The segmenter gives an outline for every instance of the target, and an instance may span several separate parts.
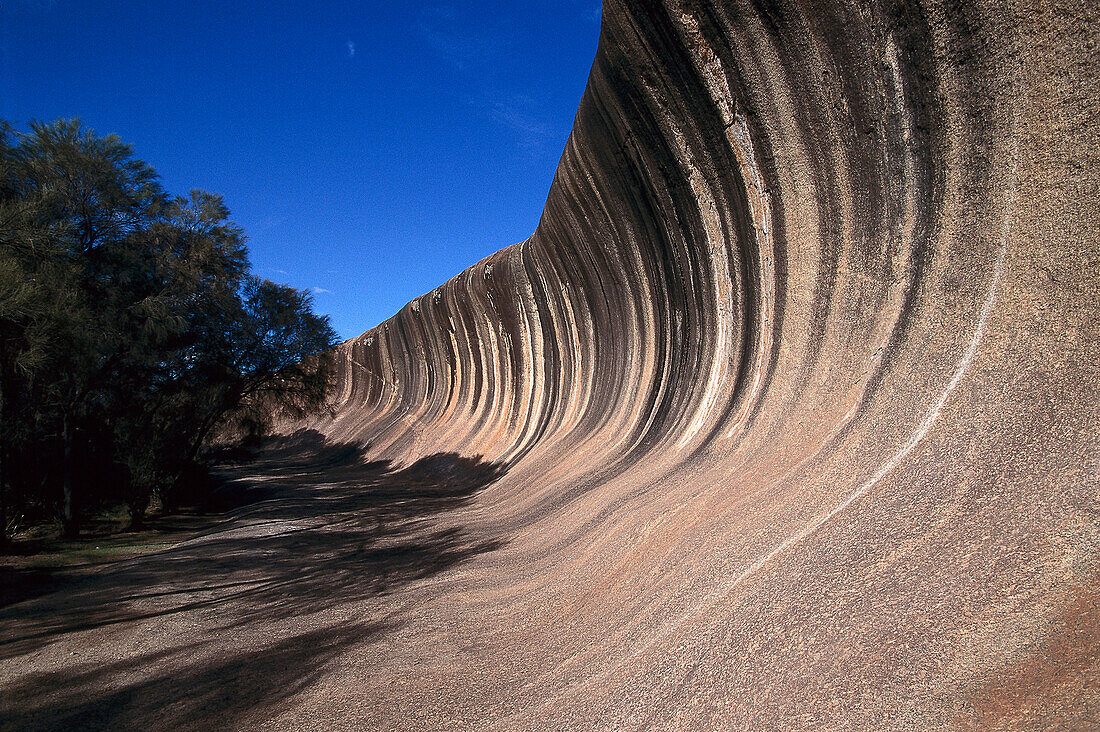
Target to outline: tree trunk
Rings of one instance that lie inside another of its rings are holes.
[[[62,492],[61,517],[65,538],[76,538],[79,534],[79,525],[74,504],[72,466],[72,452],[73,438],[69,415],[63,417],[62,435],[63,439]]]
[[[137,532],[144,530],[146,508],[143,506],[130,506],[130,524],[126,531]]]
[[[127,502],[130,516],[130,524],[127,530],[134,532],[143,530],[145,523],[146,514],[150,501],[150,495],[146,492],[141,492],[130,497]]]
[[[5,488],[3,470],[4,445],[0,441],[0,553],[6,552],[9,542],[7,533],[8,527],[8,497]]]
[[[0,552],[5,552],[8,548],[9,542],[7,533],[9,520],[8,515],[8,493],[5,489],[3,466],[3,461],[5,456],[6,446],[4,439],[0,439]],[[4,394],[2,377],[0,377],[0,420],[4,420],[5,416],[4,412],[5,402],[3,396]]]

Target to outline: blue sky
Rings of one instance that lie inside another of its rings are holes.
[[[1,0],[0,5],[0,117],[23,128],[29,120],[79,117],[98,133],[116,132],[161,174],[165,187],[176,194],[199,188],[220,193],[248,235],[254,270],[261,276],[314,291],[316,310],[329,314],[343,339],[357,335],[486,255],[529,236],[537,222],[592,62],[599,32],[600,0],[372,2]]]

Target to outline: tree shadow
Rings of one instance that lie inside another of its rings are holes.
[[[5,715],[0,722],[0,730],[60,730],[185,729],[199,725],[219,730],[248,722],[248,716],[264,716],[283,702],[311,685],[324,673],[324,666],[350,647],[384,631],[386,626],[345,626],[304,633],[228,659],[208,658],[196,662],[193,654],[202,654],[200,644],[183,645],[168,652],[148,653],[108,665],[85,664],[72,671],[30,674],[16,680],[3,691]],[[103,678],[126,680],[115,688],[103,689]]]
[[[318,613],[323,610],[391,593],[505,544],[502,538],[474,535],[449,515],[503,475],[506,466],[452,453],[437,453],[400,469],[388,461],[364,462],[364,450],[356,444],[329,443],[318,433],[305,431],[269,442],[251,464],[220,468],[220,499],[235,508],[231,520],[165,552],[117,564],[51,594],[0,610],[0,661],[27,654],[77,631],[116,626],[115,632],[125,632],[125,624],[189,613],[202,618],[202,635],[230,633],[253,638],[256,629]],[[78,692],[52,716],[61,727],[81,726],[101,713],[125,726],[135,726],[156,708],[136,699],[134,687],[114,683],[145,663],[167,663],[139,657],[114,670],[52,674],[50,679],[24,675],[5,696],[6,716],[26,720],[41,714],[46,683],[52,696],[98,684],[101,693]],[[337,654],[343,641],[299,643],[303,635],[271,648],[207,666],[194,666],[142,683],[142,693],[173,693],[173,706],[203,715],[215,692],[203,690],[217,678],[237,678],[237,667],[272,663],[263,654],[303,654],[302,662],[284,665],[304,670],[300,682],[309,684],[310,662],[326,663],[325,649]],[[221,702],[226,708],[249,707],[261,692],[250,688],[224,697]],[[333,634],[332,638],[364,639],[360,628]],[[290,675],[282,689],[294,687],[297,671]]]

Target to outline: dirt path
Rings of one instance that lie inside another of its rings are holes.
[[[327,662],[350,646],[369,642],[400,622],[403,588],[498,546],[498,542],[468,535],[461,527],[440,521],[500,475],[499,467],[443,454],[398,471],[383,463],[361,464],[356,448],[308,441],[269,453],[258,463],[227,473],[229,479],[263,492],[266,498],[237,512],[228,520],[168,550],[122,562],[57,585],[57,591],[0,609],[0,708],[0,728],[5,730],[175,728],[190,726],[200,718],[213,727],[244,724],[268,717],[280,702],[309,685]]]

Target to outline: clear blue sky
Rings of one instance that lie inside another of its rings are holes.
[[[24,128],[28,121],[77,116],[99,133],[116,132],[161,174],[166,189],[177,194],[196,188],[219,192],[248,236],[254,270],[261,276],[314,291],[317,311],[329,314],[341,338],[354,337],[486,255],[529,236],[537,222],[591,65],[598,37],[600,0],[389,2],[304,2],[208,0],[0,0],[0,117]]]

